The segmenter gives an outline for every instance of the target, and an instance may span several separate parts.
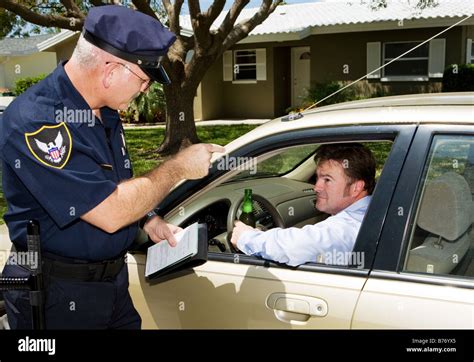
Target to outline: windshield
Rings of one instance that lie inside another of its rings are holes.
[[[252,178],[271,177],[283,175],[293,170],[313,154],[318,146],[316,143],[311,145],[305,145],[293,147],[281,150],[278,154],[273,155],[268,158],[258,157],[255,163],[255,167],[250,168],[242,171],[229,180],[233,181]]]

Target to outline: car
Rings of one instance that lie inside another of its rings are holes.
[[[131,296],[146,329],[160,328],[329,329],[389,328],[474,329],[474,203],[474,93],[421,94],[377,98],[327,106],[270,121],[228,144],[224,155],[215,155],[208,177],[180,182],[156,209],[168,222],[185,227],[197,222],[206,224],[209,242],[207,263],[157,280],[145,279],[146,251],[150,243],[145,237],[137,241],[128,256]],[[269,229],[276,227],[300,227],[321,221],[328,216],[315,209],[315,165],[313,156],[320,144],[361,142],[371,149],[377,160],[377,184],[348,263],[321,261],[293,267],[239,253],[229,242],[234,220],[238,217],[245,189],[252,189],[255,214],[259,226]]]
[[[157,207],[168,222],[184,227],[196,222],[206,223],[210,242],[207,262],[183,275],[156,283],[147,281],[144,275],[146,254],[138,249],[129,255],[130,289],[134,303],[142,317],[144,328],[323,328],[474,328],[474,233],[472,225],[474,217],[472,196],[474,189],[474,93],[443,93],[379,98],[323,107],[297,115],[275,119],[248,133],[226,146],[226,155],[215,159],[209,176],[201,180],[183,182]],[[378,179],[371,203],[360,230],[353,253],[362,257],[347,266],[310,263],[295,268],[235,252],[229,242],[229,233],[240,208],[245,188],[253,189],[256,218],[265,228],[302,226],[320,221],[327,216],[314,209],[315,195],[313,191],[315,165],[312,157],[319,144],[357,141],[368,145],[377,157]]]

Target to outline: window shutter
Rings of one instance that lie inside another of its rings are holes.
[[[434,78],[442,78],[445,66],[445,39],[432,39],[429,44],[429,60],[428,65],[429,77]]]
[[[257,81],[263,81],[267,80],[266,71],[266,50],[267,49],[264,48],[260,49],[256,49],[256,65]]]
[[[233,62],[232,55],[232,51],[225,51],[223,54],[223,80],[226,81],[232,81],[233,79],[233,66],[232,68]]]
[[[467,39],[466,54],[466,64],[470,64],[471,63],[472,49],[472,39]]]
[[[368,42],[367,45],[367,74],[381,66],[381,42]],[[381,70],[374,73],[367,76],[368,79],[376,79],[381,77]]]

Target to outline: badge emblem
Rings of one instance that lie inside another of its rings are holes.
[[[64,167],[68,160],[71,153],[72,141],[69,131],[64,122],[54,126],[44,126],[32,133],[25,133],[25,137],[28,148],[35,158],[45,165],[60,169]]]

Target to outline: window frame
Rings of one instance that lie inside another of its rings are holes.
[[[446,138],[454,136],[467,138],[470,135],[456,135],[438,134],[434,134],[431,140],[430,148],[427,157],[425,165],[421,177],[420,186],[415,196],[415,207],[410,225],[412,225],[408,240],[406,242],[405,253],[405,257],[400,260],[401,264],[401,272],[404,273],[427,275],[431,275],[430,273],[421,273],[406,269],[409,258],[407,254],[408,254],[412,247],[413,240],[417,226],[417,221],[419,216],[421,204],[426,188],[428,176],[433,167],[433,161],[435,156],[438,151],[438,147],[442,146],[442,144],[436,144],[436,142],[442,141],[446,142]],[[433,273],[432,275],[450,277],[452,274],[445,274]],[[474,142],[474,134],[472,137]]]
[[[353,251],[364,251],[365,268],[359,269],[352,266],[329,265],[312,263],[299,266],[295,268],[255,257],[239,254],[239,264],[295,269],[305,271],[321,272],[348,275],[367,275],[372,267],[379,238],[391,198],[409,148],[416,130],[416,125],[407,124],[401,125],[392,124],[382,126],[378,125],[316,128],[299,130],[277,134],[245,145],[228,156],[235,157],[253,157],[283,147],[312,143],[325,143],[351,141],[389,140],[393,142],[392,149],[387,159],[375,193],[359,233]],[[164,215],[172,210],[171,204],[178,208],[196,189],[204,190],[227,172],[218,170],[215,164],[206,178],[199,180],[188,181],[177,188],[165,199],[166,204],[162,203],[160,215]],[[214,261],[235,263],[235,255],[230,253],[215,253],[209,252],[208,261]],[[376,208],[377,212],[370,211]]]
[[[418,204],[419,191],[423,184],[423,179],[434,137],[438,135],[449,136],[474,136],[474,130],[470,130],[467,125],[449,125],[445,124],[435,125],[424,124],[420,126],[417,131],[404,166],[387,214],[388,222],[384,224],[374,265],[374,275],[381,278],[420,282],[426,284],[447,284],[462,287],[474,288],[472,279],[460,276],[452,275],[422,274],[403,270]],[[403,216],[399,216],[398,211],[403,207]]]
[[[471,49],[470,60],[470,64],[474,64],[474,46],[472,45],[473,39],[469,39],[471,40]]]
[[[256,83],[257,81],[257,50],[256,48],[254,49],[243,49],[233,50],[233,54],[232,75],[232,82],[235,83]],[[255,67],[255,78],[243,79],[236,79],[236,74],[235,70],[235,66],[239,66],[239,70],[241,65],[247,66],[252,65]],[[245,63],[243,64],[237,63],[237,59],[239,51],[240,52],[254,52],[255,59],[255,63]]]
[[[417,60],[427,60],[427,65],[426,74],[422,75],[385,75],[386,67],[382,67],[382,74],[381,81],[429,81],[429,60],[430,56],[429,51],[429,44],[427,44],[428,48],[428,53],[426,57],[410,57],[408,53],[406,58],[401,58],[394,62],[410,61]],[[388,62],[395,58],[386,58],[386,45],[391,44],[395,44],[414,43],[418,45],[424,41],[420,40],[409,40],[407,41],[398,41],[382,42],[382,64],[380,65],[385,65],[386,60]]]

